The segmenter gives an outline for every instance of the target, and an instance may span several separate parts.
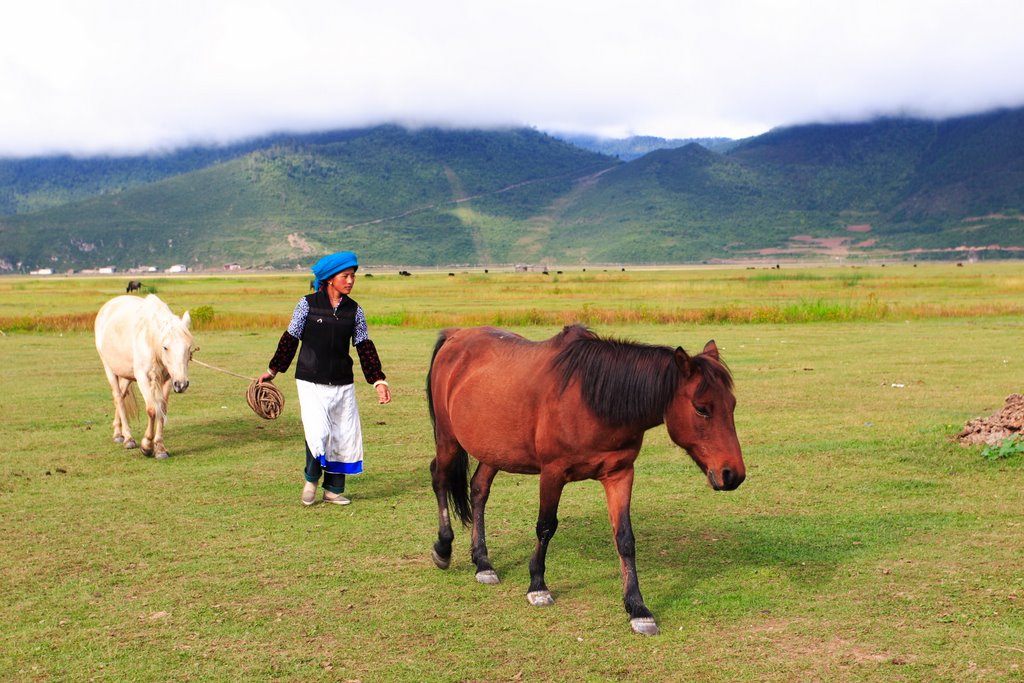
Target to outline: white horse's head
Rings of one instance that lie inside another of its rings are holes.
[[[193,350],[193,337],[190,331],[190,316],[187,310],[180,319],[173,315],[164,324],[161,331],[160,340],[161,347],[158,352],[160,356],[162,364],[170,376],[175,393],[182,393],[189,387],[188,366]]]

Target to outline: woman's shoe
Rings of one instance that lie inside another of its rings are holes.
[[[348,505],[351,501],[345,496],[338,494],[334,494],[328,491],[324,491],[323,500],[326,503],[330,503],[340,505]]]
[[[301,501],[305,506],[309,506],[315,503],[316,484],[309,481],[305,482],[302,494]]]

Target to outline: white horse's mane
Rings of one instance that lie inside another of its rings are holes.
[[[187,312],[180,318],[174,314],[166,303],[153,294],[149,294],[144,300],[140,312],[140,320],[145,322],[144,327],[147,331],[150,340],[156,343],[155,349],[159,346],[161,338],[172,331],[175,326],[180,325],[183,331],[191,338],[187,317]]]

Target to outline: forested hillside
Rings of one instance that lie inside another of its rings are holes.
[[[657,149],[628,162],[583,149],[534,130],[408,130],[393,126],[301,136],[276,136],[228,148],[195,148],[159,158],[0,160],[0,244],[0,270],[22,272],[46,266],[57,271],[112,265],[121,268],[182,263],[194,268],[218,268],[229,261],[248,267],[294,268],[327,251],[350,247],[370,263],[417,265],[493,265],[517,263],[684,263],[723,259],[828,257],[961,258],[967,253],[993,258],[1024,255],[1024,108],[947,120],[883,119],[864,123],[797,126],[719,147],[692,143],[682,147]]]

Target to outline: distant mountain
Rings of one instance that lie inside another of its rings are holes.
[[[133,156],[102,156],[78,158],[66,155],[24,158],[0,158],[0,216],[21,213],[30,213],[100,195],[117,193],[240,157],[258,150],[281,145],[314,144],[330,144],[355,137],[366,131],[347,130],[299,135],[280,134],[256,138],[236,144],[219,146],[192,146],[167,152]]]
[[[581,134],[553,134],[558,138],[584,149],[628,161],[635,159],[656,150],[678,148],[695,143],[714,151],[725,152],[737,145],[738,141],[729,138],[719,137],[679,139],[670,139],[648,136],[633,136],[625,138],[610,138]]]
[[[840,257],[863,255],[927,258],[962,258],[971,251],[1002,257],[1024,256],[1024,108],[942,121],[884,119],[858,124],[810,125],[779,129],[744,141],[723,155],[694,144],[682,148],[652,152],[603,176],[600,191],[563,216],[568,229],[559,233],[564,246],[585,245],[587,258],[603,262],[624,250],[632,261],[738,259],[756,257],[820,255]],[[613,237],[625,233],[635,236],[626,250]]]
[[[250,267],[294,267],[319,254],[345,247],[353,249],[377,262],[410,264],[504,262],[516,260],[520,226],[532,220],[536,208],[552,204],[572,191],[574,180],[620,163],[531,130],[487,131],[406,130],[393,126],[319,136],[275,137],[261,148],[195,170],[30,213],[0,217],[0,270],[27,270],[45,267],[57,270],[117,266],[186,264],[192,267],[217,267],[231,261]],[[76,191],[89,185],[76,175],[66,185]],[[132,160],[116,160],[122,169]]]
[[[112,159],[12,160],[0,163],[0,196],[8,197],[8,215],[0,217],[0,273],[48,267],[58,271],[91,267],[185,264],[195,268],[215,268],[232,261],[246,267],[293,268],[340,247],[357,250],[366,263],[416,265],[543,263],[677,263],[758,258],[964,258],[968,255],[1024,257],[1024,108],[938,121],[892,118],[860,123],[786,127],[718,149],[696,143],[657,149],[627,162],[527,129],[496,131],[427,129],[412,131],[393,126],[306,136],[278,136],[231,149],[196,149],[165,157]]]

